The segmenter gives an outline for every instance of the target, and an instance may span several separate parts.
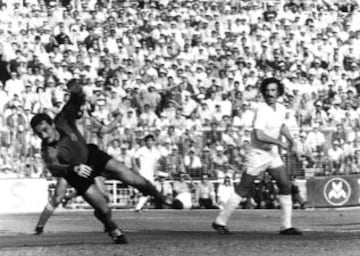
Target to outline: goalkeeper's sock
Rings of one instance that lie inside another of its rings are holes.
[[[44,227],[49,219],[52,215],[56,208],[55,206],[54,206],[49,202],[45,207],[42,212],[39,218],[38,222],[36,226],[39,227]]]

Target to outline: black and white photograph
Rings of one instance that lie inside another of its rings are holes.
[[[232,256],[360,256],[360,0],[0,0],[0,256]]]

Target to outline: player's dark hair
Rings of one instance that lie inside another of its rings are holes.
[[[271,77],[263,80],[260,86],[260,91],[263,96],[265,95],[265,91],[268,85],[272,83],[273,83],[277,84],[278,96],[282,96],[284,93],[285,87],[284,89],[284,84],[279,80],[273,77]]]
[[[32,118],[30,122],[30,124],[32,128],[33,129],[42,122],[44,121],[49,124],[53,124],[53,120],[52,119],[48,114],[44,113],[39,113],[32,117]]]

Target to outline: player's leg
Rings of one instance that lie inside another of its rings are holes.
[[[236,193],[233,193],[220,211],[212,226],[215,229],[221,234],[226,234],[230,233],[226,227],[228,221],[230,217],[239,205],[242,199],[248,197],[250,191],[253,185],[255,178],[262,172],[266,169],[270,161],[268,153],[263,151],[255,150],[250,150],[247,152],[246,167],[246,171],[242,175],[241,180],[239,185],[235,186]]]
[[[101,175],[107,178],[112,179],[119,180],[128,185],[134,186],[136,188],[144,195],[149,195],[154,197],[155,199],[163,204],[169,205],[164,198],[165,198],[155,187],[152,183],[143,177],[139,174],[133,171],[120,162],[114,159],[109,155],[103,151],[99,150],[97,146],[93,144],[88,144],[89,154],[89,158],[87,164],[94,167],[96,171],[101,172]]]
[[[107,188],[105,182],[105,178],[102,176],[96,176],[94,179],[95,184],[98,188],[104,197],[108,204],[108,206],[111,202],[111,197],[107,190]],[[108,229],[104,226],[104,232],[108,233]],[[97,214],[96,211],[94,212],[95,216]]]
[[[287,173],[284,164],[276,168],[269,169],[270,174],[275,180],[279,189],[279,199],[281,210],[281,229],[280,234],[289,235],[300,235],[303,233],[292,226],[292,213],[293,207],[291,194],[292,184]]]
[[[105,178],[102,176],[99,176],[95,177],[95,183],[98,188],[103,195],[105,199],[106,199],[109,204],[111,200],[111,199],[106,187],[105,182]]]
[[[85,201],[89,203],[95,210],[94,214],[97,219],[102,222],[107,230],[109,230],[109,235],[111,236],[115,243],[123,244],[127,243],[126,239],[122,231],[118,227],[116,223],[112,220],[111,211],[110,207],[109,207],[106,199],[103,195],[99,188],[95,184],[91,184],[87,189],[82,195]]]
[[[144,196],[148,195],[152,196],[157,200],[163,203],[163,204],[167,204],[165,198],[155,187],[152,183],[137,173],[136,173],[118,161],[114,159],[107,160],[104,170],[103,175],[108,178],[113,179],[119,180],[138,189]]]
[[[212,225],[213,228],[217,230],[220,234],[228,234],[230,233],[228,229],[226,227],[228,221],[234,211],[236,210],[240,203],[242,199],[243,198],[247,197],[249,192],[251,189],[254,180],[255,180],[256,176],[250,175],[246,173],[243,173],[240,184],[236,187],[236,192],[231,195],[227,201],[223,206],[215,220]]]
[[[49,219],[52,215],[55,210],[62,201],[66,194],[67,187],[68,185],[67,181],[63,178],[58,178],[54,194],[49,200],[47,204],[43,210],[40,216],[37,224],[35,230],[35,234],[38,235],[43,233],[43,231],[44,227]]]
[[[135,207],[134,211],[137,212],[141,212],[145,206],[146,204],[150,199],[150,197],[141,193],[140,194],[139,198],[138,196],[138,201]],[[148,175],[149,176],[144,176],[140,170],[140,175],[146,179],[153,184],[154,184],[154,176]],[[159,200],[155,200],[155,205],[163,205],[157,201]]]

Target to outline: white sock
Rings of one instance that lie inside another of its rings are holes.
[[[228,200],[223,206],[223,208],[220,212],[215,221],[215,223],[221,225],[226,226],[227,222],[234,210],[238,207],[240,202],[241,202],[241,198],[238,194],[234,193],[233,193]]]
[[[139,200],[135,208],[135,210],[141,210],[143,208],[146,203],[148,199],[148,197],[146,196],[141,196],[139,199]]]
[[[285,229],[293,227],[292,226],[291,220],[292,218],[292,200],[291,195],[279,195],[279,199],[281,208],[281,229]]]

